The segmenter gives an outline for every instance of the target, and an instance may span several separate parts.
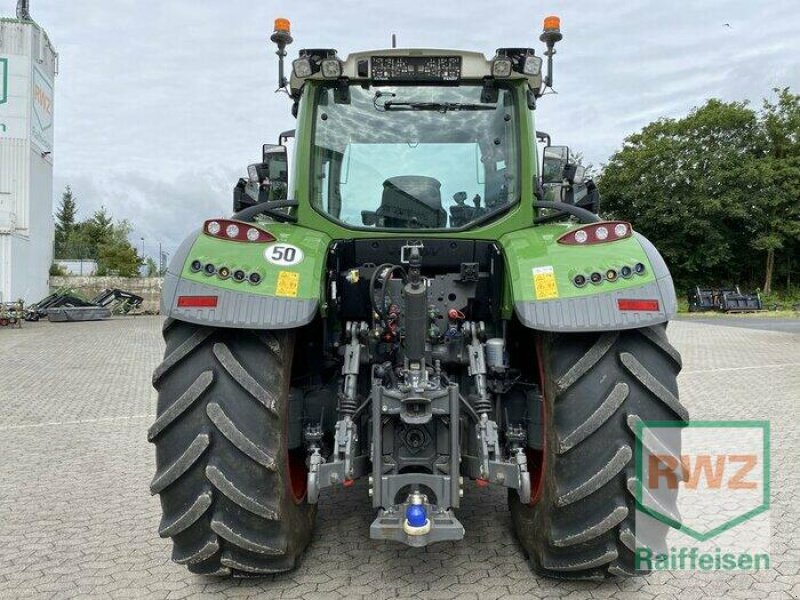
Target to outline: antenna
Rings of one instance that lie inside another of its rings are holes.
[[[396,48],[397,47],[396,42],[396,34],[392,33],[391,40],[392,44],[392,48]]]

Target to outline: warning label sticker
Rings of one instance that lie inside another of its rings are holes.
[[[533,280],[536,299],[541,300],[557,298],[559,297],[553,266],[533,267]]]
[[[284,271],[280,271],[277,278],[276,295],[284,297],[294,297],[298,296],[300,275],[298,272]]]

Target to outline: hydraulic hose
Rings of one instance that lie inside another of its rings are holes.
[[[386,293],[389,279],[394,272],[400,270],[404,281],[406,276],[405,270],[402,266],[391,263],[384,263],[375,268],[370,279],[369,293],[371,306],[373,312],[378,314],[381,319],[386,318],[385,305]],[[375,301],[375,286],[380,273],[388,269],[390,270],[384,274],[380,305],[377,305]]]

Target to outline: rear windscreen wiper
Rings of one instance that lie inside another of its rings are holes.
[[[392,110],[425,111],[436,111],[444,113],[450,111],[467,111],[490,110],[495,110],[496,106],[491,105],[463,103],[441,102],[402,102],[388,101],[382,104],[382,108],[387,111]]]

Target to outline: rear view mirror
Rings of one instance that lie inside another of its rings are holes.
[[[262,149],[262,162],[249,165],[247,169],[248,179],[240,179],[234,189],[234,212],[238,212],[243,209],[258,203],[283,200],[287,199],[288,183],[288,166],[287,149],[284,145],[265,144]]]
[[[288,159],[286,147],[282,145],[268,144],[264,144],[262,150],[263,160],[262,165],[265,169],[268,178],[270,182],[278,182],[288,184]]]
[[[248,182],[254,184],[260,184],[269,179],[268,174],[268,165],[261,163],[253,164],[248,166]]]
[[[287,196],[288,184],[288,162],[287,149],[284,145],[264,144],[262,150],[263,162],[259,165],[253,165],[257,173],[261,189],[266,191],[267,201],[285,200]]]
[[[542,184],[559,184],[563,182],[564,174],[564,170],[569,161],[569,148],[566,146],[546,146],[543,152],[542,175]]]

